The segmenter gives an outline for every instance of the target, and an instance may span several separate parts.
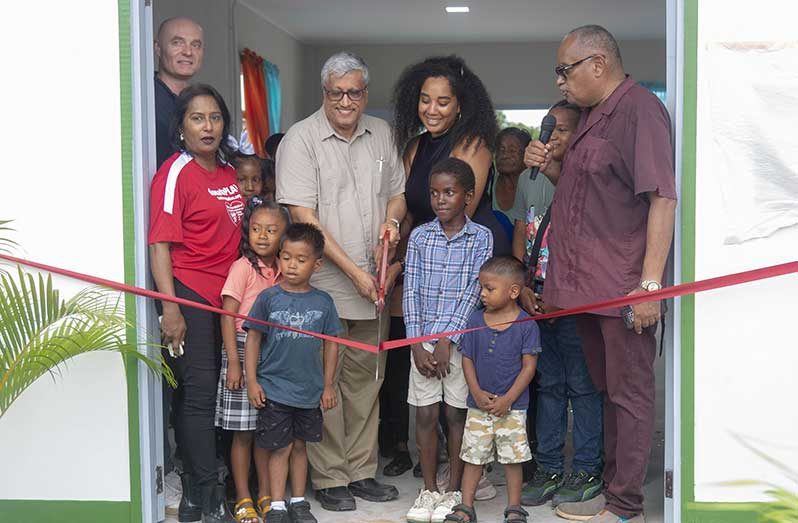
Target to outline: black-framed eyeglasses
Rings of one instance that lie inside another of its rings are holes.
[[[557,66],[554,70],[557,77],[562,77],[563,79],[567,79],[570,72],[576,67],[586,61],[601,55],[593,54],[570,64],[566,64]]]
[[[334,101],[336,102],[342,100],[344,95],[348,96],[351,101],[359,101],[367,90],[366,88],[355,90],[341,91],[343,90],[328,90],[327,88],[323,88],[326,96],[330,101]]]

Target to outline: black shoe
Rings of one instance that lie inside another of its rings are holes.
[[[189,473],[185,472],[180,475],[182,487],[182,495],[178,510],[178,522],[193,522],[201,520],[202,515],[201,494],[194,484]]]
[[[603,485],[599,474],[590,474],[583,471],[573,472],[565,477],[564,484],[555,494],[552,499],[552,506],[555,507],[562,503],[566,503],[581,502],[589,500],[597,496],[601,493]]]
[[[413,477],[418,478],[422,478],[423,476],[421,468],[421,464],[419,460],[413,468]]]
[[[202,523],[237,523],[228,508],[225,499],[225,486],[213,484],[202,487],[202,496],[203,501],[202,510]]]
[[[310,511],[311,506],[309,502],[305,500],[298,502],[289,504],[288,511],[289,518],[291,523],[318,523],[317,519],[312,514]]]
[[[521,501],[523,506],[537,506],[542,505],[552,498],[557,491],[561,488],[564,482],[564,478],[563,474],[548,472],[539,467],[536,471],[533,478],[522,490]]]
[[[264,518],[264,523],[290,523],[290,516],[286,510],[271,510],[267,512]]]
[[[392,461],[385,466],[383,470],[383,475],[390,477],[399,476],[414,467],[408,451],[397,451]]]
[[[354,497],[347,487],[341,486],[316,490],[316,498],[324,509],[330,511],[351,511],[356,510],[356,505]]]
[[[385,502],[397,499],[399,495],[398,490],[393,486],[380,483],[373,478],[369,478],[350,483],[349,488],[353,495],[372,502]]]

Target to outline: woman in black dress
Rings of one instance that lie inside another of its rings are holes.
[[[412,227],[430,221],[435,217],[430,203],[429,182],[431,167],[440,160],[450,156],[466,161],[473,169],[476,179],[475,197],[465,211],[474,221],[487,227],[494,233],[494,255],[512,254],[510,242],[492,211],[491,201],[486,189],[492,167],[492,155],[498,128],[492,102],[481,80],[468,68],[463,60],[455,55],[428,58],[405,69],[394,89],[394,134],[397,145],[403,157],[407,179],[405,194]]]

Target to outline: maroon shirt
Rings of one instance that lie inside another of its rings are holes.
[[[649,201],[645,193],[655,192],[662,197],[676,199],[669,115],[661,102],[649,91],[627,76],[607,100],[582,114],[579,124],[565,154],[560,178],[552,205],[551,222],[555,224],[549,235],[550,256],[544,294],[545,301],[558,307],[567,308],[626,295],[639,285],[645,252]],[[619,316],[618,308],[598,312],[610,316]]]

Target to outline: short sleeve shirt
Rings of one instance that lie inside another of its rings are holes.
[[[584,111],[564,157],[561,174],[552,205],[551,222],[554,226],[548,238],[550,253],[544,296],[546,302],[563,309],[625,295],[639,285],[646,245],[646,232],[649,208],[648,192],[654,192],[663,198],[676,199],[670,120],[665,107],[652,93],[627,77],[605,101],[590,110]],[[611,316],[621,315],[617,308],[598,313]]]
[[[217,165],[213,172],[207,171],[186,152],[174,154],[162,164],[151,183],[150,196],[150,224],[148,244],[167,242],[171,244],[170,253],[174,277],[180,281],[214,306],[221,307],[221,291],[231,266],[238,257],[244,203],[238,188],[234,169],[229,165]]]
[[[522,369],[522,358],[524,354],[536,355],[541,352],[540,332],[535,321],[527,321],[519,323],[515,323],[503,330],[488,328],[465,333],[462,338],[461,347],[462,355],[473,362],[480,389],[491,394],[504,395],[509,391]],[[473,311],[466,328],[486,327],[483,310]],[[512,410],[525,410],[529,404],[529,393],[527,387],[512,405]],[[478,408],[473,396],[469,393],[466,404],[472,408]],[[516,320],[529,318],[528,314],[522,310]]]
[[[309,208],[316,211],[321,224],[358,267],[370,273],[377,272],[372,253],[377,244],[380,225],[385,221],[387,202],[392,198],[404,193],[405,176],[402,162],[399,157],[387,121],[363,114],[351,139],[347,140],[334,131],[321,109],[289,129],[279,146],[276,167],[276,195],[279,203]],[[327,262],[315,273],[311,281],[314,286],[329,293],[333,298],[342,317],[349,319],[374,319],[376,315],[374,304],[359,294],[350,279],[333,263]]]
[[[268,400],[297,408],[308,409],[318,407],[323,389],[324,381],[321,351],[324,343],[321,339],[297,332],[266,326],[247,319],[243,325],[245,330],[254,329],[263,333],[260,355],[257,370],[258,383],[262,386]],[[253,318],[302,330],[336,336],[340,333],[341,325],[333,300],[327,293],[316,289],[301,293],[285,291],[279,284],[261,292],[248,314]]]
[[[281,277],[279,270],[276,266],[268,267],[259,259],[260,275],[245,256],[233,262],[221,293],[222,297],[228,296],[240,302],[238,313],[247,315],[260,292],[275,285]],[[236,331],[243,332],[243,319],[235,318]]]

